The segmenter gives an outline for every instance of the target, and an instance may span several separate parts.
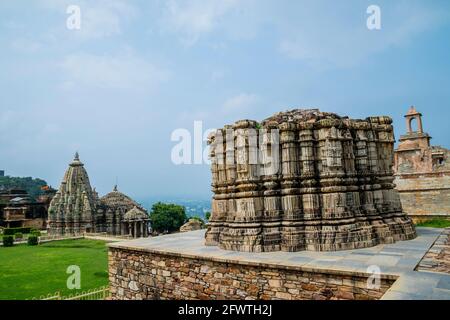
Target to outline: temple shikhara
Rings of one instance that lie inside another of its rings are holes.
[[[117,190],[117,186],[114,187],[113,191],[100,198],[95,190],[91,186],[88,175],[83,164],[80,160],[77,152],[74,159],[69,165],[59,189],[50,204],[48,212],[48,231],[50,235],[64,235],[105,232],[110,235],[120,236],[141,237],[147,237],[149,234],[149,220],[147,211],[137,203],[129,197]]]
[[[230,250],[254,252],[273,251],[298,251],[302,250],[327,251],[361,248],[416,238],[416,232],[411,220],[403,211],[398,192],[394,188],[393,164],[394,156],[394,136],[391,118],[384,116],[356,120],[313,109],[300,109],[276,114],[260,123],[250,120],[242,120],[218,130],[209,137],[211,163],[213,199],[211,216],[206,234],[206,245],[219,247]]]

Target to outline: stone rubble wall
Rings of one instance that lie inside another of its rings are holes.
[[[365,120],[354,120],[312,109],[280,113],[260,124],[251,120],[242,120],[218,130],[209,138],[210,148],[213,199],[211,216],[206,235],[206,245],[218,246],[224,249],[249,252],[310,250],[315,251],[331,251],[369,247],[382,243],[391,243],[395,241],[412,239],[417,237],[412,222],[403,212],[399,196],[393,183],[393,170],[394,136],[391,117],[372,117]],[[279,149],[272,148],[278,138]]]
[[[344,272],[320,271],[303,271],[297,268],[293,269],[273,266],[230,263],[196,258],[181,257],[177,255],[143,252],[125,249],[109,248],[109,273],[111,300],[159,299],[164,300],[182,299],[223,300],[233,299],[238,300],[267,300],[276,299],[291,300],[372,300],[381,298],[395,280],[391,277],[387,278],[381,278],[381,287],[376,290],[368,290],[367,285],[367,276],[361,275],[352,275]]]

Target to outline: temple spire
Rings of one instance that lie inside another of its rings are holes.
[[[79,161],[79,154],[77,150],[74,156],[74,161]]]

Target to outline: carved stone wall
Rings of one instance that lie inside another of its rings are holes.
[[[379,244],[415,238],[416,234],[411,220],[403,213],[398,193],[394,188],[392,167],[394,139],[392,121],[389,117],[372,117],[365,120],[355,120],[313,109],[279,113],[261,123],[249,120],[242,120],[218,130],[209,138],[213,191],[212,212],[206,235],[206,245],[217,245],[224,249],[242,251],[297,251],[302,250],[329,251],[369,247]]]

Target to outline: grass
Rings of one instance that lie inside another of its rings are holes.
[[[16,245],[12,247],[0,247],[0,300],[28,299],[54,293],[60,291],[62,295],[74,294],[74,293],[100,287],[108,284],[108,258],[107,248],[104,241],[100,241],[84,239],[66,240],[48,242],[38,246]],[[80,267],[81,273],[81,290],[67,290],[66,280],[71,275],[66,273],[67,267],[71,265],[76,265]]]
[[[417,223],[416,222],[416,226],[423,227],[443,228],[445,228],[450,227],[450,220],[435,218],[437,219],[433,219],[421,221]]]

